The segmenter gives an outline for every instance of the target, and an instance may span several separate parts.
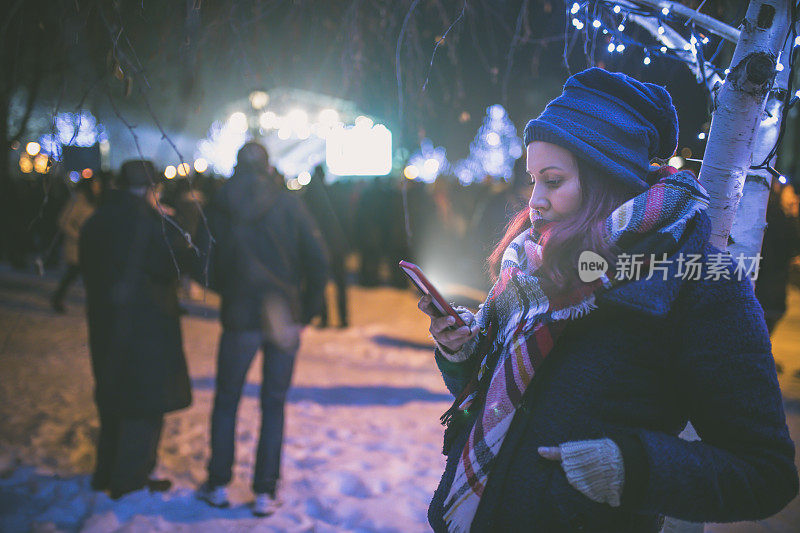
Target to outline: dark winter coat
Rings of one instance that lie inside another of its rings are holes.
[[[699,523],[753,520],[773,515],[798,493],[798,476],[794,464],[794,447],[788,433],[769,339],[762,312],[748,280],[705,280],[675,279],[677,264],[672,260],[667,282],[661,276],[629,282],[597,297],[598,309],[567,326],[529,385],[500,450],[474,519],[472,531],[524,531],[659,532],[661,514]],[[540,457],[536,447],[604,437],[611,437],[622,449],[625,471],[622,505],[617,508],[593,502],[569,485],[559,464]],[[449,450],[446,470],[429,509],[429,519],[435,530],[443,532],[442,509],[467,432],[463,432]],[[711,224],[704,213],[693,219],[679,252],[710,254],[719,252],[706,242]],[[472,362],[453,364],[436,355],[449,390],[459,393],[471,371]],[[677,437],[690,420],[703,442],[687,442]]]
[[[218,192],[210,208],[209,222],[215,242],[212,248],[212,287],[222,295],[221,320],[225,330],[258,330],[264,327],[266,318],[262,316],[265,300],[279,294],[287,301],[296,322],[307,323],[321,311],[327,276],[327,257],[320,233],[300,199],[262,177],[249,174],[235,174]]]
[[[91,358],[96,383],[95,398],[100,409],[124,416],[142,416],[168,412],[187,407],[191,402],[190,384],[182,344],[177,295],[177,273],[159,217],[144,199],[122,191],[109,191],[106,199],[82,228],[79,245],[80,263],[87,294],[87,309]],[[176,259],[182,259],[183,250],[177,239],[172,244]]]

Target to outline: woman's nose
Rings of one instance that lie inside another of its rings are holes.
[[[536,190],[534,190],[529,201],[529,208],[535,209],[546,210],[549,206],[549,202],[544,195],[538,194]]]

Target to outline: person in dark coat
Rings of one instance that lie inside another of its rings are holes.
[[[208,466],[208,480],[198,491],[198,497],[214,506],[223,507],[229,505],[225,486],[231,481],[234,456],[236,414],[247,372],[259,347],[263,353],[263,380],[261,388],[261,423],[252,486],[255,496],[253,511],[258,517],[270,514],[281,504],[277,494],[284,421],[284,406],[300,341],[302,327],[321,311],[323,293],[328,275],[326,253],[319,232],[300,199],[288,193],[280,178],[270,166],[267,151],[258,143],[246,143],[239,151],[235,173],[217,194],[209,210],[209,224],[216,243],[211,249],[212,287],[221,294],[221,317],[223,332],[220,341],[217,365],[216,391],[211,422],[211,456]]]
[[[336,301],[339,319],[339,326],[345,329],[348,325],[347,288],[347,275],[345,261],[350,248],[340,219],[335,210],[329,194],[329,190],[324,181],[324,169],[319,166],[314,169],[309,185],[305,189],[303,198],[323,237],[328,253],[331,278],[336,288]],[[328,306],[323,290],[323,301],[320,326],[325,327],[329,326],[328,313]]]
[[[148,485],[151,489],[162,490],[169,488],[168,480],[150,480],[149,476],[155,465],[164,414],[187,407],[191,402],[190,385],[183,348],[178,309],[177,290],[178,272],[173,258],[183,261],[184,252],[177,236],[174,242],[165,241],[172,234],[163,230],[159,217],[146,200],[156,173],[151,162],[135,160],[122,164],[118,190],[108,191],[104,202],[81,228],[79,243],[79,261],[87,295],[87,311],[90,349],[95,386],[95,395],[100,421],[96,466],[91,486],[96,490],[108,490],[114,498]]]
[[[427,296],[418,306],[432,317],[430,330],[436,342],[435,359],[455,400],[442,419],[446,426],[443,451],[447,457],[445,472],[429,506],[428,519],[434,531],[511,531],[656,533],[667,516],[691,522],[753,521],[779,512],[798,492],[798,477],[764,317],[745,270],[709,243],[708,195],[692,173],[648,164],[653,158],[668,159],[677,145],[677,115],[665,88],[593,67],[568,79],[562,95],[526,126],[527,169],[535,185],[527,208],[520,212],[489,259],[499,277],[477,314],[458,309],[467,326],[452,328],[452,317],[437,317]],[[678,436],[689,421],[702,439],[691,443]]]
[[[761,254],[762,258],[755,286],[755,295],[763,308],[768,329],[771,333],[786,311],[787,285],[789,281],[789,272],[792,259],[800,253],[800,230],[797,220],[785,213],[780,200],[781,185],[774,179],[769,196],[766,215],[767,226],[763,239]]]

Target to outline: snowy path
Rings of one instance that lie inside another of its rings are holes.
[[[253,365],[243,397],[237,431],[237,464],[231,489],[232,509],[217,511],[195,500],[192,491],[204,479],[208,450],[208,428],[213,389],[215,351],[219,330],[213,305],[189,304],[190,313],[182,323],[195,400],[191,408],[166,416],[158,473],[174,480],[175,488],[163,496],[140,491],[115,502],[89,488],[97,426],[80,289],[73,289],[65,317],[50,312],[47,298],[56,281],[0,270],[0,532],[33,531],[335,531],[404,532],[427,531],[426,508],[445,461],[440,452],[442,429],[437,419],[451,402],[433,363],[426,322],[417,310],[413,293],[387,289],[351,289],[352,328],[345,330],[306,329],[288,405],[282,492],[285,506],[269,519],[254,519],[246,505],[253,498],[248,488],[258,424],[259,363]],[[790,313],[775,342],[775,354],[787,368],[781,377],[784,390],[792,390],[792,377],[800,358],[791,339],[800,338],[800,293],[792,294]],[[800,501],[796,499],[786,510],[765,522],[706,526],[707,532],[795,531],[800,520]],[[797,397],[792,397],[788,423],[796,441],[800,439],[800,420]]]
[[[176,488],[164,496],[138,491],[115,502],[90,490],[88,474],[93,466],[93,442],[97,427],[81,299],[74,295],[66,317],[52,314],[46,304],[52,281],[5,273],[0,278],[0,517],[0,531],[48,530],[57,529],[92,531],[186,531],[247,530],[270,531],[426,531],[426,508],[444,465],[440,450],[442,429],[437,420],[450,402],[431,357],[426,326],[416,308],[413,294],[389,289],[353,290],[353,327],[346,330],[306,329],[288,405],[282,491],[285,507],[268,519],[254,519],[246,505],[250,500],[249,481],[258,426],[258,387],[261,365],[253,365],[243,397],[237,429],[237,465],[231,491],[233,509],[215,510],[195,500],[191,491],[204,479],[208,450],[208,424],[213,393],[214,359],[219,327],[210,306],[190,306],[193,312],[182,323],[195,396],[191,408],[167,416],[160,451],[159,473],[174,480]],[[205,310],[209,318],[194,314]]]

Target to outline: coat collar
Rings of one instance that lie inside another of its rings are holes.
[[[681,254],[701,254],[707,242],[711,227],[710,221],[705,211],[699,211],[689,223],[675,253],[668,257],[666,281],[662,272],[657,272],[648,281],[646,268],[642,267],[642,279],[635,280],[623,283],[597,296],[597,305],[610,304],[626,308],[656,317],[663,316],[669,312],[685,280],[678,276],[679,263],[675,260]]]

